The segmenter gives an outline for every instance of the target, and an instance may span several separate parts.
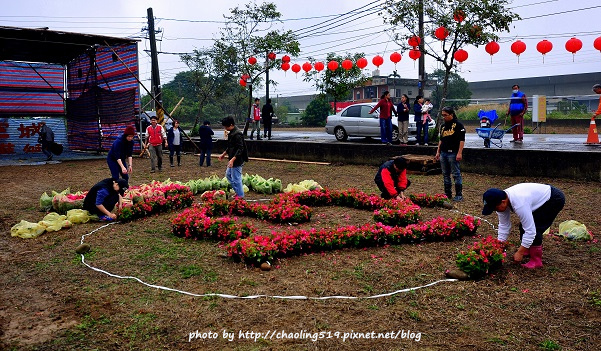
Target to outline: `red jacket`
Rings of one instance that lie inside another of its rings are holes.
[[[261,117],[261,111],[258,105],[253,105],[253,113],[254,121],[260,121]]]
[[[152,125],[148,126],[147,128],[148,142],[153,146],[157,146],[162,144],[163,142],[163,138],[165,138],[165,133],[161,125],[157,124],[156,128],[153,128]]]
[[[405,168],[400,173],[395,170],[393,160],[389,160],[382,165],[379,169],[374,180],[379,186],[383,186],[391,197],[395,197],[399,194],[397,188],[401,191],[403,191],[407,188],[408,184],[407,173]]]
[[[397,114],[397,112],[391,100],[383,99],[381,99],[378,103],[369,113],[373,113],[376,109],[380,108],[380,112],[379,117],[381,119],[389,119],[392,117],[392,113]]]

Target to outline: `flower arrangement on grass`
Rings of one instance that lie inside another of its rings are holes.
[[[257,264],[278,258],[316,252],[333,250],[350,247],[359,248],[390,244],[397,244],[419,242],[426,240],[435,241],[475,234],[479,222],[469,215],[459,219],[451,219],[437,218],[432,221],[409,225],[405,227],[393,226],[388,226],[381,223],[370,223],[359,226],[347,226],[331,229],[317,229],[274,232],[270,235],[257,235],[235,240],[226,245],[229,256],[246,262],[250,264]],[[465,228],[474,228],[469,231]]]
[[[347,247],[365,247],[378,245],[407,243],[411,242],[452,240],[465,235],[473,235],[481,222],[470,216],[454,219],[436,218],[427,222],[419,222],[420,207],[408,200],[384,200],[377,196],[364,193],[354,189],[335,191],[327,189],[318,189],[297,193],[279,194],[267,204],[251,204],[240,198],[229,201],[210,193],[203,194],[204,204],[185,210],[172,221],[173,233],[178,236],[192,238],[211,238],[225,242],[229,256],[253,264],[258,264],[276,258],[318,251],[331,250]],[[247,223],[239,223],[237,218],[227,222],[227,217],[214,218],[218,216],[237,215],[250,216],[275,222],[301,222],[310,220],[311,210],[307,205],[319,206],[334,205],[373,210],[376,223],[369,223],[359,226],[348,226],[331,229],[298,230],[274,232],[270,235],[252,235],[256,229]],[[435,202],[425,196],[421,197],[428,201]]]
[[[482,277],[491,271],[501,266],[506,256],[504,243],[491,236],[489,236],[475,243],[466,250],[457,254],[456,259],[457,267],[472,278],[478,278]]]
[[[191,206],[193,202],[193,194],[189,187],[173,183],[164,184],[157,182],[153,182],[154,187],[147,189],[152,195],[150,196],[146,195],[140,199],[136,199],[136,201],[128,201],[124,202],[124,206],[118,213],[118,220],[123,221],[128,221],[139,218],[162,212],[167,212],[172,210]],[[138,196],[133,194],[130,196]]]

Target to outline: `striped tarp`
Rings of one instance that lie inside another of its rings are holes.
[[[38,141],[38,133],[41,127],[42,120],[53,130],[56,143],[62,144],[65,150],[69,149],[67,141],[64,118],[0,118],[0,157],[16,157],[23,158],[28,157],[45,159],[41,149],[41,145]]]
[[[23,115],[33,115],[64,114],[64,102],[62,96],[64,96],[64,66],[53,64],[28,63],[8,61],[0,61],[0,115],[8,116]]]

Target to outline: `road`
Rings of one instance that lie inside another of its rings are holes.
[[[601,144],[586,145],[587,134],[525,134],[523,144],[510,143],[511,135],[505,135],[501,148],[510,149],[539,150],[547,150],[585,152],[601,152]],[[274,129],[272,135],[272,140],[277,141],[306,142],[339,143],[334,136],[325,132],[313,131],[287,131],[284,129]],[[465,148],[484,148],[483,139],[479,137],[476,133],[467,133],[466,138]],[[350,137],[346,143],[380,143],[380,140],[376,138],[354,138]],[[498,146],[491,145],[492,149]],[[495,139],[496,142],[500,141]]]

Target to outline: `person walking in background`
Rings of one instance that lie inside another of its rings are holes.
[[[463,201],[462,190],[462,178],[460,168],[460,162],[462,159],[462,152],[464,147],[466,130],[463,125],[458,121],[454,109],[450,107],[444,107],[441,112],[444,122],[440,134],[440,138],[435,158],[440,161],[443,177],[445,195],[450,199],[452,198],[452,189],[451,174],[453,175],[455,186],[455,196],[452,201]]]
[[[272,99],[267,99],[266,103],[262,108],[261,113],[263,120],[263,124],[264,132],[263,137],[269,139],[267,140],[271,140],[272,119],[274,114],[274,110],[272,105],[271,104]]]
[[[200,138],[200,148],[201,150],[199,164],[202,168],[206,156],[206,163],[207,167],[211,167],[211,154],[213,142],[212,137],[214,133],[210,126],[210,122],[207,120],[205,120],[202,125],[199,129],[198,133]]]
[[[150,152],[151,169],[151,173],[155,173],[155,165],[157,166],[159,171],[162,171],[162,146],[164,141],[166,141],[166,135],[165,131],[163,127],[157,123],[157,116],[151,116],[151,125],[147,127],[146,132],[147,146]]]
[[[379,118],[380,125],[381,139],[382,143],[389,145],[391,145],[392,139],[392,114],[397,115],[397,112],[392,101],[391,100],[389,91],[384,91],[379,102],[373,107],[369,113],[370,114],[374,113],[375,110],[380,109]]]
[[[599,115],[601,115],[601,95],[600,98],[598,109],[595,112],[592,117],[592,119],[594,119]],[[601,84],[595,84],[592,88],[593,91],[597,94],[601,94]]]
[[[137,130],[132,126],[127,126],[124,131],[123,134],[116,138],[109,151],[107,157],[107,162],[112,178],[116,181],[121,177],[127,181],[132,172],[132,157],[134,145],[133,140]]]
[[[398,157],[391,160],[384,162],[380,167],[374,179],[375,182],[381,192],[381,197],[385,199],[395,199],[400,200],[405,199],[404,191],[408,188],[410,182],[407,178],[407,170],[406,172],[407,164],[406,159],[402,157]]]
[[[512,186],[504,190],[493,188],[487,190],[483,195],[484,204],[482,214],[487,216],[496,210],[499,219],[498,230],[498,241],[507,242],[511,227],[511,211],[518,215],[520,222],[519,228],[521,245],[513,257],[515,263],[521,262],[524,256],[529,255],[531,261],[521,266],[532,269],[543,267],[542,260],[542,245],[543,233],[550,227],[565,204],[565,197],[562,191],[548,184],[528,183],[520,183]]]
[[[401,145],[406,145],[408,142],[409,113],[410,109],[410,105],[408,96],[404,93],[401,97],[401,102],[397,106],[398,125],[399,131],[399,137]]]
[[[173,157],[175,152],[177,159],[177,165],[181,167],[181,150],[183,142],[183,137],[184,131],[180,128],[178,120],[173,120],[172,126],[167,132],[167,141],[169,149],[170,155],[169,153],[170,165],[172,167],[174,167],[174,161]]]
[[[512,129],[513,139],[509,142],[522,143],[523,141],[523,132],[524,116],[527,111],[528,107],[528,103],[527,98],[525,94],[519,90],[519,85],[516,84],[512,86],[512,93],[510,102],[509,107],[507,113],[510,117],[511,125],[520,124]]]
[[[236,127],[233,117],[227,117],[222,120],[222,125],[228,133],[227,138],[227,148],[219,157],[220,162],[227,154],[229,159],[226,171],[226,177],[238,197],[243,198],[244,196],[244,192],[242,180],[242,167],[244,163],[248,161],[248,153],[242,132]]]
[[[39,137],[38,138],[38,142],[41,143],[41,148],[43,153],[47,158],[45,160],[50,161],[54,158],[49,148],[54,142],[54,133],[52,129],[48,126],[45,121],[40,122],[41,126],[38,133]]]
[[[260,127],[261,111],[259,106],[260,102],[260,98],[255,98],[255,103],[253,106],[253,124],[251,132],[250,139],[253,140],[253,135],[256,129],[257,133],[257,140],[262,140],[261,138],[260,131],[261,133]]]
[[[424,126],[422,122],[422,106],[424,101],[422,96],[418,95],[415,99],[413,106],[414,117],[414,121],[416,124],[416,145],[424,145],[424,139],[422,135],[423,128]],[[427,138],[426,141],[427,143]]]

